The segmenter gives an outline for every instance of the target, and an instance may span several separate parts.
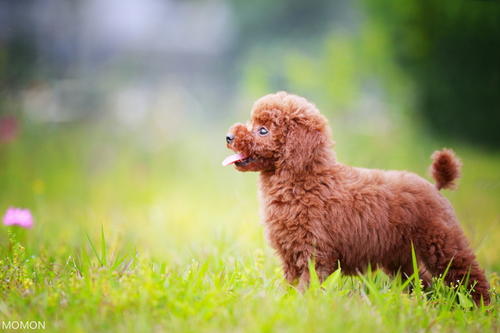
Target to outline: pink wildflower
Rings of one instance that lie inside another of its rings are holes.
[[[31,228],[33,225],[33,218],[31,213],[29,209],[25,209],[9,207],[7,210],[3,218],[4,225],[10,226],[13,225],[17,225],[24,228]]]

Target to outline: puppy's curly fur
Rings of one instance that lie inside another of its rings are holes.
[[[234,124],[227,138],[228,147],[238,153],[233,161],[239,171],[260,171],[260,187],[265,224],[270,242],[281,258],[286,280],[303,290],[309,283],[308,261],[313,259],[320,279],[325,279],[340,265],[345,274],[357,274],[364,271],[368,266],[379,267],[391,274],[401,273],[405,278],[413,273],[411,249],[413,245],[419,261],[421,279],[425,285],[430,285],[431,277],[443,274],[449,266],[445,281],[452,283],[468,279],[475,302],[490,303],[488,283],[471,250],[448,200],[439,193],[440,188],[452,188],[459,175],[461,164],[450,149],[434,152],[431,173],[436,181],[434,185],[413,173],[402,171],[386,171],[353,167],[339,163],[331,149],[333,145],[327,121],[313,104],[301,97],[283,92],[262,97],[256,101],[251,112],[251,121],[248,125]]]

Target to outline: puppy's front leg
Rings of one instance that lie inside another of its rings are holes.
[[[308,288],[309,284],[309,272],[308,263],[311,257],[308,252],[301,252],[297,253],[294,253],[289,256],[283,256],[283,267],[286,280],[292,285],[296,286],[300,292],[304,292]]]
[[[324,257],[322,256],[315,257],[309,256],[307,260],[297,261],[297,263],[301,263],[301,266],[296,266],[296,270],[298,279],[297,289],[302,293],[306,291],[309,286],[310,282],[309,260],[314,257],[314,268],[316,272],[318,279],[320,283],[327,279],[330,274],[337,269],[337,265],[328,265],[328,262],[323,261]]]
[[[299,281],[297,288],[301,293],[303,293],[308,289],[309,285],[310,277],[309,270],[306,266],[306,268],[302,273],[300,276]]]
[[[300,275],[300,273],[297,268],[296,265],[291,262],[287,262],[285,259],[283,262],[283,266],[284,276],[288,283],[292,285],[292,286],[296,286],[298,282]]]

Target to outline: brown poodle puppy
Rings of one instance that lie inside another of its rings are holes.
[[[445,281],[456,284],[469,278],[475,302],[489,304],[488,283],[471,250],[448,200],[439,193],[439,189],[452,188],[459,175],[460,163],[451,150],[436,151],[433,155],[432,172],[436,185],[410,172],[373,170],[348,166],[338,162],[331,148],[333,144],[326,119],[315,106],[303,98],[284,92],[263,96],[254,104],[249,125],[234,124],[226,138],[228,147],[237,153],[225,159],[223,165],[235,164],[237,171],[260,171],[260,188],[266,228],[270,242],[281,258],[285,277],[292,284],[298,283],[301,290],[309,284],[308,260],[314,260],[319,278],[323,280],[340,266],[345,274],[358,274],[369,266],[382,268],[391,275],[400,272],[406,277],[412,274],[412,243],[419,260],[420,272],[424,285],[429,285],[432,276],[443,274],[449,266]]]

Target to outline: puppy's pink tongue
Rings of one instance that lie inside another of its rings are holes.
[[[225,166],[229,165],[244,159],[245,157],[245,156],[239,153],[238,154],[234,154],[227,157],[223,160],[222,165]]]

